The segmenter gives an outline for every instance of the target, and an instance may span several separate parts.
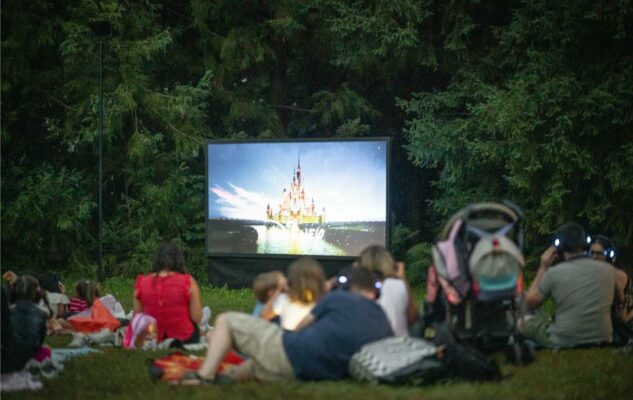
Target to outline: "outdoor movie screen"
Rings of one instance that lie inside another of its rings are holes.
[[[388,164],[390,143],[388,138],[370,138],[359,140],[332,140],[243,142],[210,141],[206,143],[207,172],[207,255],[299,255],[356,257],[366,246],[373,244],[388,246],[387,206]]]

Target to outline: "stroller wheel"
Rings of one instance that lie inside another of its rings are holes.
[[[532,362],[536,359],[536,352],[533,346],[524,341],[520,344],[523,349],[522,354],[522,360],[524,364],[528,364]]]
[[[522,363],[523,359],[523,353],[521,344],[516,342],[513,342],[508,345],[507,352],[507,357],[510,362],[516,365],[520,365]]]

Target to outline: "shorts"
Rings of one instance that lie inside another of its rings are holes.
[[[228,325],[235,349],[251,357],[254,363],[256,378],[263,381],[281,381],[295,378],[294,371],[286,355],[283,345],[283,330],[280,326],[263,319],[257,318],[245,313],[229,312],[224,314]]]
[[[548,333],[548,329],[551,324],[551,320],[546,315],[541,312],[537,312],[535,315],[525,320],[523,327],[525,337],[534,341],[544,347],[550,347],[548,348],[556,347],[553,343]]]

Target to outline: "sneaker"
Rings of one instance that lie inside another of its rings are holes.
[[[104,345],[108,344],[113,345],[115,342],[115,334],[111,331],[107,329],[100,330],[100,332],[88,335],[88,340],[90,344],[100,345]]]
[[[149,350],[154,350],[158,349],[158,344],[155,338],[151,338],[153,339],[145,340],[142,344],[141,349],[146,351]]]
[[[118,329],[115,333],[114,344],[115,347],[122,347],[123,345],[125,334],[127,327],[123,327]]]
[[[89,345],[88,339],[86,335],[82,333],[75,333],[72,340],[69,344],[68,347],[77,348],[90,346]]]

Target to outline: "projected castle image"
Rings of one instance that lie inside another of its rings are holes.
[[[301,172],[300,158],[298,158],[297,165],[293,173],[289,191],[285,187],[282,192],[282,198],[276,213],[268,203],[266,210],[267,220],[281,223],[287,226],[296,226],[302,224],[321,224],[325,223],[325,210],[323,207],[318,214],[314,198],[308,199],[305,192],[304,181]]]
[[[354,257],[369,244],[387,244],[387,178],[388,142],[382,139],[365,140],[232,142],[210,142],[207,147],[207,180],[208,202],[207,229],[207,250],[209,255],[301,255]]]

